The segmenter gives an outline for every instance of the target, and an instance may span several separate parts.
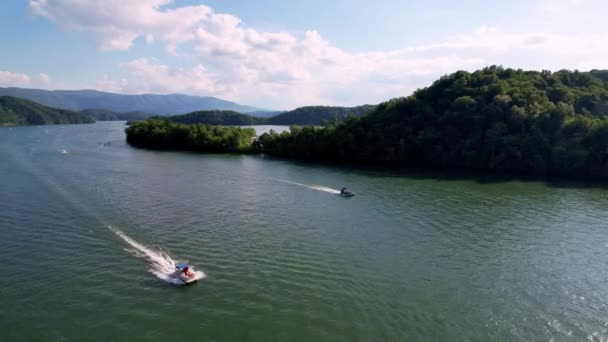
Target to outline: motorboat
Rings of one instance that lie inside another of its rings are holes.
[[[355,195],[354,193],[347,188],[346,187],[342,187],[340,191],[340,196],[345,197],[351,197]]]
[[[176,278],[177,278],[182,281],[185,285],[193,284],[193,283],[197,282],[198,278],[196,274],[192,269],[187,263],[181,263],[176,265]]]

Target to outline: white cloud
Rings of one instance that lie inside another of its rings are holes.
[[[542,2],[540,7],[542,11],[544,11],[550,14],[563,13],[563,12],[579,8],[581,6],[585,4],[585,0],[546,0]]]
[[[0,87],[23,87],[48,88],[52,85],[50,76],[46,73],[40,73],[34,76],[24,73],[17,73],[9,71],[4,70],[0,70]]]
[[[202,65],[197,65],[191,69],[187,70],[176,68],[172,68],[157,61],[158,60],[141,58],[137,59],[121,64],[121,68],[127,72],[130,76],[128,83],[123,83],[123,90],[130,92],[157,93],[199,93],[217,94],[224,93],[225,89],[213,78]]]
[[[124,78],[120,80],[114,80],[110,79],[107,75],[104,75],[102,79],[96,81],[94,88],[101,91],[112,92],[119,92],[124,91],[125,87],[128,85],[128,81]]]
[[[602,28],[593,33],[582,35],[575,31],[563,32],[560,22],[583,18],[591,12],[605,13],[608,7],[605,2],[598,0],[540,1],[534,14],[551,12],[551,23],[525,31],[516,29],[518,22],[509,30],[486,26],[427,44],[386,51],[352,53],[335,46],[313,30],[298,34],[286,32],[262,32],[247,26],[236,16],[217,13],[205,5],[175,7],[172,0],[29,0],[30,8],[35,14],[46,17],[67,29],[85,32],[101,50],[125,50],[131,48],[138,37],[144,38],[147,44],[160,44],[177,56],[184,53],[195,58],[193,66],[185,68],[172,67],[170,61],[160,61],[153,58],[139,58],[119,65],[126,78],[118,81],[105,78],[95,84],[99,89],[134,93],[152,92],[157,93],[182,93],[214,95],[254,105],[287,108],[307,104],[357,104],[378,102],[396,96],[406,95],[418,87],[427,85],[439,76],[460,69],[472,70],[491,64],[538,69],[588,68],[608,54],[607,31]],[[543,21],[542,16],[527,18],[535,22]],[[516,18],[523,23],[526,18]]]
[[[5,87],[22,87],[30,85],[31,80],[29,76],[26,74],[15,73],[8,71],[0,70],[0,86]]]
[[[45,73],[40,73],[39,75],[39,79],[41,84],[44,85],[48,86],[49,85],[51,80],[49,75]]]
[[[92,0],[29,0],[29,6],[34,14],[46,17],[64,28],[87,33],[102,50],[125,50],[131,47],[135,39],[140,36],[145,35],[148,42],[157,39],[165,43],[169,46],[175,46],[194,39],[195,31],[202,22],[223,21],[223,17],[212,12],[211,8],[203,5],[182,7],[173,9],[160,9],[166,5],[171,4],[173,0],[106,0],[102,1]]]

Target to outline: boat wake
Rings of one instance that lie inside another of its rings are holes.
[[[310,185],[312,186],[308,186],[312,189],[329,193],[334,194],[340,194],[340,191],[335,189],[323,186],[322,186]]]
[[[130,246],[130,248],[124,249],[137,257],[144,259],[148,262],[149,267],[148,271],[160,279],[166,282],[177,285],[184,285],[185,283],[176,276],[176,261],[173,259],[166,253],[160,250],[155,250],[137,242],[116,227],[108,226],[109,229]],[[190,267],[195,274],[198,281],[207,277],[203,271],[196,271],[192,266]]]
[[[308,185],[289,181],[285,180],[278,180],[284,183],[286,183],[301,186],[310,189],[338,195],[340,194],[340,191],[332,188],[323,186],[315,185]]]

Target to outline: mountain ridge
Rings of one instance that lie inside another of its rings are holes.
[[[58,124],[68,124],[91,123],[95,122],[94,117],[76,112],[61,109],[57,109],[46,106],[21,98],[9,96],[0,96],[0,125],[4,126],[21,125],[35,125]]]
[[[361,116],[375,109],[377,105],[371,105],[367,104],[353,107],[325,106],[307,106],[299,107],[293,110],[280,113],[267,119],[265,124],[276,125],[320,125],[325,122],[330,123],[334,121],[340,122],[349,116]]]
[[[240,112],[253,112],[266,110],[250,106],[243,105],[211,96],[200,96],[180,94],[141,94],[135,95],[111,93],[88,89],[78,90],[49,90],[28,88],[8,87],[4,88],[0,87],[0,96],[10,96],[22,98],[50,107],[74,111],[93,110],[106,110],[116,112],[142,112],[159,115],[172,115],[203,110],[232,110]]]
[[[317,126],[334,122],[341,122],[350,116],[361,116],[375,109],[378,106],[372,105],[361,105],[363,106],[351,107],[313,106],[300,107],[291,111],[283,112],[279,112],[275,115],[270,117],[256,117],[246,113],[224,110],[213,110],[199,111],[166,117],[166,120],[178,123],[190,124],[231,125],[298,125],[302,126],[309,125],[315,125]]]

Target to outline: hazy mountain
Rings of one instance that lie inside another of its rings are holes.
[[[351,107],[310,106],[302,107],[268,118],[267,124],[274,125],[321,125],[325,121],[331,123],[335,120],[339,122],[344,120],[348,115],[360,116],[369,112],[375,109],[376,105],[361,105],[363,106]]]
[[[82,114],[91,116],[98,121],[121,121],[144,120],[154,115],[152,114],[141,112],[122,112],[120,113],[107,110],[91,109],[80,111],[81,115]]]
[[[250,112],[257,111],[257,108],[242,105],[213,97],[183,95],[179,94],[163,95],[146,94],[142,95],[127,95],[103,92],[92,90],[58,90],[52,91],[37,89],[13,88],[0,88],[0,96],[12,96],[27,99],[47,106],[75,111],[90,109],[105,110],[116,112],[141,112],[164,115],[178,114],[204,110],[231,110],[241,112]]]
[[[96,121],[90,116],[66,110],[52,108],[20,98],[8,96],[0,96],[0,125],[35,125],[58,124],[92,123]]]

